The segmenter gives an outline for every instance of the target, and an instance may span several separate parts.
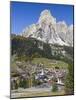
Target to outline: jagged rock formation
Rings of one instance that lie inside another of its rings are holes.
[[[56,22],[56,18],[54,18],[49,10],[45,10],[41,12],[38,22],[35,24],[33,24],[25,28],[22,33],[22,36],[26,37],[30,37],[35,38],[44,42],[46,42],[52,44],[64,45],[69,46],[73,46],[73,25],[68,26],[64,21]]]

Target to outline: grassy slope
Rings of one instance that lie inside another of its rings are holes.
[[[35,64],[39,63],[43,63],[47,68],[53,67],[66,68],[68,67],[68,64],[62,61],[58,60],[52,60],[45,58],[34,58],[32,62]]]
[[[68,64],[64,62],[59,60],[55,60],[46,58],[34,58],[32,61],[32,63],[37,64],[43,63],[45,68],[51,68],[56,67],[63,68],[67,69],[68,65]],[[16,72],[17,66],[16,62],[14,61],[12,61],[11,64],[11,71]]]

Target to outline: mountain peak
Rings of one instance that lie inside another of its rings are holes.
[[[26,28],[22,34],[23,36],[28,37],[32,37],[42,41],[45,42],[52,44],[56,44],[63,45],[72,46],[73,44],[73,28],[71,25],[70,27],[65,23],[67,22],[63,21],[56,22],[56,18],[52,16],[51,12],[49,12],[51,11],[46,9],[44,10],[40,13],[40,16],[38,22],[35,24],[33,24]]]
[[[56,24],[56,18],[53,17],[50,11],[50,10],[45,9],[45,10],[42,11],[39,18],[38,23],[41,24],[45,23],[49,25],[49,24],[53,24],[51,25]]]
[[[47,15],[51,15],[50,10],[46,9],[42,11],[40,15],[42,16]]]

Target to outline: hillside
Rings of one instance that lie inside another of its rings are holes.
[[[11,39],[11,53],[12,55],[16,54],[18,56],[25,56],[23,55],[30,57],[34,56],[38,57],[36,56],[41,57],[52,59],[52,58],[57,59],[62,58],[60,57],[66,56],[72,59],[73,59],[73,47],[64,46],[56,45],[51,45],[35,39],[33,38],[26,38],[22,36],[16,35],[18,36],[13,36],[12,34]]]

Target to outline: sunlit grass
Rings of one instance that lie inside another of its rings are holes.
[[[63,68],[67,68],[68,66],[68,64],[62,61],[58,60],[53,60],[45,58],[35,58],[31,61],[35,64],[39,64],[40,63],[45,64],[43,65],[47,68],[56,67]]]

